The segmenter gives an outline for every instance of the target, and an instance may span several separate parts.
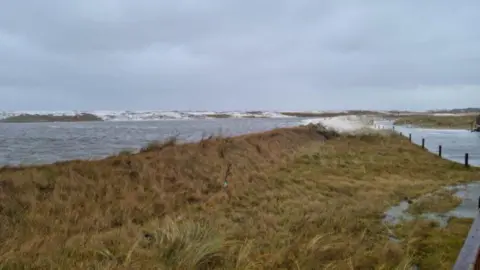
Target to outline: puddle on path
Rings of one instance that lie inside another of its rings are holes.
[[[461,218],[475,218],[479,210],[480,181],[466,184],[461,184],[442,188],[445,190],[455,191],[453,195],[461,199],[461,203],[453,209],[444,213],[424,213],[415,216],[408,211],[411,205],[425,197],[433,194],[434,193],[427,194],[419,198],[412,201],[403,201],[387,210],[384,217],[383,222],[389,225],[394,225],[417,218],[436,221],[440,224],[441,227],[445,227],[447,224],[450,218],[454,217]]]
[[[479,197],[480,195],[480,181],[466,184],[462,184],[445,187],[435,192],[424,195],[414,200],[405,200],[387,210],[383,220],[384,224],[389,225],[394,225],[417,218],[428,220],[438,221],[440,227],[445,227],[448,225],[449,219],[453,217],[462,218],[470,218],[474,219],[476,217],[480,207]],[[410,210],[413,205],[420,200],[439,192],[443,192],[445,191],[449,191],[453,192],[453,195],[461,199],[461,203],[453,209],[444,213],[424,213],[416,216],[410,213]],[[390,240],[399,244],[402,241],[391,230]],[[409,269],[416,270],[421,269],[416,265],[414,265]]]

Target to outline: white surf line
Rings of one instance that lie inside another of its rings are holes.
[[[375,130],[374,125],[375,122],[373,117],[369,116],[345,115],[347,116],[340,116],[321,118],[311,119],[302,121],[303,124],[320,124],[324,126],[328,129],[331,129],[340,133],[357,133],[365,131],[370,131]]]

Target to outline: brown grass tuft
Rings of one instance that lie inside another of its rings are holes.
[[[155,141],[151,142],[146,146],[142,148],[141,148],[140,152],[144,152],[161,151],[166,148],[169,147],[175,146],[177,142],[178,138],[178,136],[173,136],[163,141]]]

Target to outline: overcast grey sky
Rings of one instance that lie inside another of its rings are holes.
[[[0,110],[139,109],[218,110],[256,109],[277,110],[343,109],[425,109],[451,107],[480,106],[480,1],[426,0],[422,1],[258,0],[49,0],[36,1],[16,0],[2,0],[0,6]]]

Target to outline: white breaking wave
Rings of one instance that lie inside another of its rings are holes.
[[[194,115],[190,115],[185,113],[173,111],[93,111],[89,113],[96,115],[101,118],[105,121],[140,121],[163,120],[172,120],[191,119],[198,118]]]
[[[218,118],[214,115],[225,115],[231,118],[283,118],[290,117],[277,112],[257,112],[253,113],[241,112],[226,112],[204,111],[123,111],[119,112],[111,111],[95,111],[90,113],[98,116],[104,120],[109,121],[134,121],[157,120],[174,120],[203,119]]]
[[[289,118],[290,116],[283,115],[279,112],[260,111],[254,112],[228,111],[224,112],[212,111],[149,111],[146,110],[142,111],[128,111],[97,110],[93,111],[12,111],[8,112],[4,111],[0,111],[0,119],[4,119],[10,117],[24,114],[37,115],[71,116],[77,115],[82,113],[86,113],[98,116],[100,118],[105,121],[142,121],[165,120],[179,120],[202,119],[216,119],[215,115],[224,115],[231,118]]]
[[[258,111],[260,112],[223,112],[224,114],[228,114],[236,118],[288,118],[292,117],[276,112]]]
[[[303,120],[302,124],[306,125],[311,124],[320,124],[324,126],[328,129],[332,129],[338,132],[343,133],[349,133],[356,132],[367,129],[369,130],[373,128],[375,118],[370,116],[347,115],[345,116],[341,116],[321,118]]]

